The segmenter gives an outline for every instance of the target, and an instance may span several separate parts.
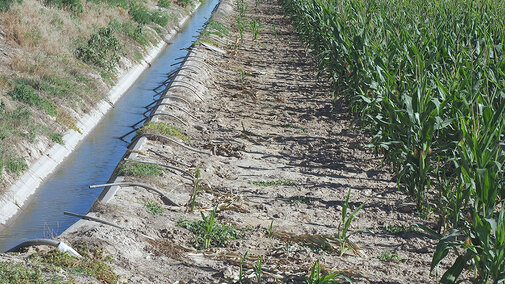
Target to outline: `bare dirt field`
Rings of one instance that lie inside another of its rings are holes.
[[[147,184],[161,190],[177,207],[160,200],[160,195],[138,186],[122,186],[108,203],[98,202],[88,214],[116,223],[127,230],[92,222],[80,222],[58,238],[70,244],[85,244],[92,247],[103,247],[112,257],[111,265],[120,278],[132,283],[235,283],[242,277],[256,282],[259,275],[264,283],[303,283],[318,258],[324,272],[344,275],[356,283],[434,283],[438,278],[430,273],[430,264],[436,242],[413,224],[435,225],[416,216],[414,203],[398,188],[392,173],[366,145],[369,137],[354,127],[344,101],[333,102],[329,84],[314,74],[315,66],[309,51],[300,42],[288,18],[284,17],[281,7],[273,0],[245,0],[246,10],[239,16],[241,3],[223,0],[210,25],[208,31],[195,47],[165,97],[165,105],[158,107],[155,119],[141,131],[149,139],[139,148],[131,151],[129,164],[121,166],[121,180]],[[347,194],[350,190],[348,214],[364,203],[351,224],[350,232],[355,232],[345,246],[351,248],[342,254],[337,236]],[[205,233],[197,237],[203,215],[208,218],[216,207],[215,222],[223,225],[213,231],[209,248],[205,248]],[[138,171],[138,161],[156,163],[173,167],[150,176]],[[159,125],[177,126],[181,131],[174,140],[189,147],[185,148],[155,134],[162,134]],[[198,191],[194,203],[194,210],[189,210],[196,182]],[[244,21],[243,39],[240,39],[240,21]],[[182,121],[160,113],[171,113]],[[254,32],[256,23],[259,28],[256,40]]]

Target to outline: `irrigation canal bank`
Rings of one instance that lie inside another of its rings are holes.
[[[0,233],[0,252],[10,248],[25,240],[58,235],[74,223],[76,218],[63,215],[64,210],[84,215],[100,194],[100,190],[88,189],[89,185],[106,182],[126,150],[133,133],[121,139],[117,138],[133,130],[131,126],[144,118],[145,106],[153,102],[153,89],[166,79],[168,73],[179,58],[188,54],[186,48],[192,44],[220,0],[208,0],[197,10],[179,34],[175,35],[169,46],[151,63],[151,67],[144,72],[91,133],[64,162],[55,173],[50,176],[34,195],[24,210],[6,227]]]

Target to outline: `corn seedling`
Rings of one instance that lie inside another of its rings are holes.
[[[352,249],[348,245],[349,238],[354,234],[364,230],[358,230],[351,233],[349,231],[351,224],[359,210],[366,204],[364,202],[359,206],[347,217],[347,211],[349,208],[349,201],[351,190],[349,189],[345,202],[342,208],[342,215],[341,220],[338,226],[337,237],[339,242],[340,250],[341,257],[346,251]]]
[[[210,247],[213,234],[216,226],[215,221],[215,217],[217,209],[217,205],[213,210],[209,216],[205,216],[203,212],[200,212],[201,214],[204,225],[203,230],[204,228],[204,248],[206,249]]]
[[[321,271],[320,259],[318,259],[314,264],[311,270],[310,276],[305,278],[307,284],[320,284],[335,283],[339,283],[338,279],[342,279],[351,283],[353,282],[350,279],[343,275],[338,275],[333,273],[329,274],[323,274]]]
[[[253,35],[253,39],[254,41],[257,40],[259,32],[259,28],[260,29],[264,26],[262,25],[261,24],[259,18],[257,18],[253,20],[249,23],[249,25]]]
[[[193,192],[190,198],[189,204],[190,208],[190,211],[193,211],[195,206],[197,194],[201,190],[200,185],[200,173],[201,163],[196,170],[194,175],[193,182]]]
[[[247,258],[248,252],[246,251],[244,255],[240,258],[239,271],[239,279],[238,283],[243,283],[244,278],[243,269],[243,264],[246,258]]]
[[[242,69],[238,69],[238,70],[240,74],[240,80],[242,87],[242,89],[244,89],[246,84],[246,76],[247,76],[246,72]]]
[[[267,230],[267,236],[271,239],[272,239],[274,235],[274,231],[273,224],[274,221],[272,220],[270,224],[268,229]]]
[[[259,256],[256,262],[256,263],[253,268],[256,278],[256,283],[259,284],[262,282],[262,275],[263,273],[262,268],[263,260],[263,256]]]

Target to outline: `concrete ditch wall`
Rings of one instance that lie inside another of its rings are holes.
[[[43,156],[33,163],[17,182],[8,189],[0,198],[0,230],[10,222],[23,208],[23,207],[38,188],[58,167],[75,149],[80,143],[98,124],[108,111],[112,109],[114,104],[118,101],[155,59],[164,49],[169,41],[177,34],[177,29],[181,28],[187,21],[191,15],[187,15],[179,21],[177,27],[173,30],[146,55],[142,63],[135,66],[128,71],[109,92],[108,96],[103,100],[99,102],[95,108],[88,114],[80,118],[76,124],[82,133],[72,130],[67,131],[63,137],[64,145],[57,144],[51,147]],[[201,4],[198,2],[191,14],[199,8]]]

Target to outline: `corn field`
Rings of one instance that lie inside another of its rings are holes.
[[[442,272],[441,283],[453,283],[466,277],[477,283],[499,283],[505,280],[505,229],[504,208],[505,186],[504,182],[505,142],[505,1],[486,0],[281,0],[284,9],[291,17],[302,39],[309,45],[317,60],[320,74],[328,77],[332,83],[335,99],[344,98],[359,119],[361,126],[373,136],[370,146],[383,156],[385,162],[391,165],[397,174],[399,188],[409,193],[416,201],[420,212],[434,213],[439,222],[440,230],[430,232],[439,239],[430,270],[435,271],[442,260],[452,251],[452,266]]]

